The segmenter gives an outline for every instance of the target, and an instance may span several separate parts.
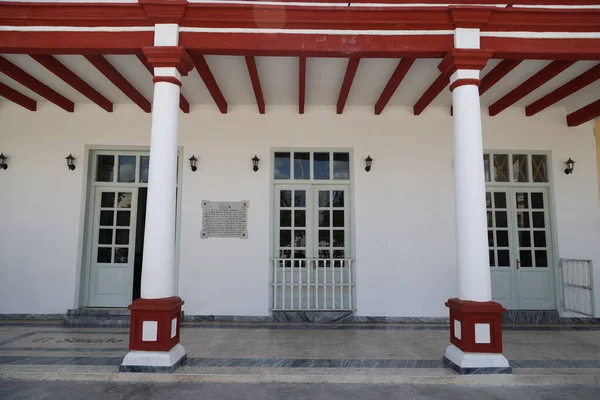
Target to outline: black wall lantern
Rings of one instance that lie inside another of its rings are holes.
[[[71,171],[75,170],[76,166],[74,164],[75,158],[71,155],[73,154],[68,154],[70,155],[65,158],[68,167]]]
[[[197,159],[194,154],[192,156],[190,159],[189,157],[190,167],[193,173],[197,171],[197,165],[196,167]]]
[[[253,171],[255,172],[259,170],[259,163],[260,159],[259,159],[256,154],[252,159],[253,165]]]
[[[9,167],[8,166],[6,163],[7,157],[2,153],[0,153],[0,170],[5,170]]]
[[[365,160],[366,165],[365,167],[365,171],[369,172],[371,169],[372,164],[373,160],[369,155]]]
[[[564,172],[566,173],[564,174],[572,174],[574,167],[575,161],[574,161],[569,157],[568,161],[565,162],[565,163],[567,167]]]

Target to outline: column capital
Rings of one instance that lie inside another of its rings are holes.
[[[444,74],[450,76],[458,70],[475,70],[479,71],[483,69],[492,55],[492,51],[477,49],[452,49],[439,64],[438,69]]]
[[[142,48],[142,50],[147,59],[147,62],[154,68],[176,68],[179,73],[183,76],[186,76],[193,68],[193,62],[184,47],[180,46],[148,46]]]
[[[138,0],[139,4],[141,5],[148,16],[154,24],[179,24],[185,12],[188,5],[188,0]]]
[[[453,24],[455,28],[472,28],[481,29],[489,20],[492,14],[492,10],[488,8],[458,7],[450,7],[450,12]]]

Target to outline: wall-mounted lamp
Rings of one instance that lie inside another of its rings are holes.
[[[565,163],[567,167],[564,172],[566,173],[564,174],[572,174],[574,167],[575,161],[574,161],[569,157],[568,161],[565,162]]]
[[[193,154],[191,158],[189,158],[190,166],[192,172],[196,172],[197,170],[197,165],[196,167],[197,159]]]
[[[71,155],[73,154],[68,154],[70,155],[65,158],[69,170],[74,171],[76,167],[74,164],[75,158]]]
[[[371,169],[372,164],[373,160],[369,155],[365,160],[365,165],[366,163],[365,170],[367,172],[369,172]]]
[[[6,163],[7,157],[2,153],[0,153],[0,170],[5,170],[9,167],[8,166]]]
[[[252,159],[253,165],[253,171],[255,172],[259,170],[259,163],[260,159],[259,159],[256,154]]]

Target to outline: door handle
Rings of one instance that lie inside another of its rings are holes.
[[[516,270],[519,270],[520,266],[520,262],[517,258],[516,263]]]

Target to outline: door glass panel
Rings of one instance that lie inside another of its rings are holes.
[[[111,155],[97,155],[96,178],[96,182],[113,182],[114,166],[115,156]]]
[[[547,155],[532,155],[532,177],[533,182],[548,182],[548,174]]]
[[[344,207],[344,191],[333,191],[333,207]]]
[[[318,207],[330,207],[330,192],[328,191],[324,191],[320,190],[318,196]]]
[[[136,170],[136,156],[119,156],[118,159],[119,159],[118,182],[125,182],[129,183],[131,182],[135,182]]]
[[[298,179],[302,180],[306,179],[310,179],[310,153],[306,152],[294,152],[294,179]]]
[[[506,211],[496,211],[495,216],[496,223],[496,227],[506,227],[508,226],[507,213]]]
[[[344,230],[334,230],[333,233],[333,247],[344,247]]]
[[[328,210],[320,210],[319,212],[318,210],[319,216],[319,227],[329,227],[330,225],[330,211]]]
[[[127,263],[128,261],[128,255],[129,249],[127,248],[116,248],[115,253],[115,258],[114,262],[117,263]]]
[[[506,230],[497,230],[496,233],[497,243],[498,247],[508,247],[509,245],[509,240],[508,231]]]
[[[280,258],[291,258],[291,250],[280,250],[279,254]]]
[[[530,250],[521,250],[519,251],[520,257],[520,266],[523,267],[532,267],[533,265],[532,259],[532,255]]]
[[[528,193],[524,193],[520,192],[515,194],[517,207],[519,209],[524,209],[529,208],[528,201]]]
[[[340,259],[346,258],[345,257],[345,252],[346,251],[337,249],[333,251],[333,258]]]
[[[131,208],[132,200],[132,193],[130,192],[127,193],[123,192],[119,192],[118,197],[117,204],[117,208]]]
[[[517,212],[517,227],[522,228],[530,228],[529,212],[525,211],[527,212]]]
[[[282,190],[280,193],[280,206],[283,207],[291,207],[292,190]]]
[[[130,231],[127,229],[117,229],[116,232],[115,244],[122,245],[128,245],[129,243]]]
[[[494,166],[494,181],[499,182],[509,182],[508,154],[493,154]]]
[[[499,250],[497,251],[498,255],[498,266],[501,267],[509,267],[510,263],[509,250]]]
[[[294,193],[294,206],[297,207],[306,207],[306,191],[304,190],[296,190]]]
[[[350,178],[349,153],[334,153],[333,156],[334,161],[333,170],[333,178],[336,180],[349,180]]]
[[[544,228],[545,226],[544,216],[544,212],[532,212],[533,226],[535,228]]]
[[[537,247],[546,247],[546,232],[544,231],[535,231],[533,232],[534,240],[534,246]]]
[[[493,215],[492,211],[488,211],[487,214],[487,226],[489,227],[493,227],[493,219],[492,215]]]
[[[117,226],[130,226],[131,213],[128,211],[118,211],[117,214]]]
[[[111,229],[100,229],[99,231],[98,244],[106,244],[110,245],[112,244],[113,230]]]
[[[306,225],[306,211],[304,210],[295,210],[294,215],[294,222],[296,227],[305,227]]]
[[[112,248],[100,247],[98,249],[97,262],[100,263],[111,263],[112,252]]]
[[[319,247],[330,247],[331,243],[330,236],[330,230],[320,230],[318,231],[319,243]]]
[[[546,250],[535,250],[535,255],[536,267],[548,267],[547,252]]]
[[[140,159],[140,182],[143,183],[148,183],[149,169],[149,156],[141,156]]]
[[[528,230],[521,230],[518,232],[519,242],[519,246],[522,247],[531,247],[531,240],[530,231]]]
[[[495,208],[506,208],[507,201],[506,200],[506,193],[502,192],[497,192],[495,193],[494,194],[494,202]]]
[[[290,152],[275,152],[274,157],[274,179],[290,179]]]
[[[305,259],[306,257],[306,251],[304,250],[295,250],[294,253],[294,258],[299,259]],[[304,263],[300,264],[301,263],[297,263],[293,266],[297,268],[301,265],[305,265]]]
[[[532,206],[530,206],[534,209],[542,209],[544,208],[544,204],[543,193],[531,193],[531,200]]]
[[[103,192],[101,196],[101,207],[106,208],[114,208],[115,204],[115,193],[113,192]]]
[[[494,250],[489,250],[489,258],[490,266],[493,267],[495,266],[495,255]]]
[[[529,182],[528,173],[528,168],[527,155],[522,155],[515,154],[512,155],[513,171],[513,182]]]
[[[314,160],[314,179],[319,180],[326,180],[330,179],[330,153],[323,153],[315,152],[313,156]]]
[[[494,233],[491,229],[489,232],[488,230],[488,246],[490,247],[494,247]]]
[[[484,163],[484,167],[485,181],[488,182],[490,181],[490,155],[488,154],[484,154],[483,159]]]
[[[333,212],[333,226],[336,227],[344,227],[344,211],[342,210],[336,210],[334,211]]]
[[[291,230],[281,230],[280,233],[280,239],[279,246],[282,247],[291,247]]]
[[[306,231],[304,230],[294,230],[294,247],[306,247]]]
[[[492,208],[492,193],[488,192],[486,192],[486,208],[488,209]]]
[[[290,210],[280,210],[280,226],[283,227],[291,227],[292,225],[292,211]]]
[[[114,222],[114,211],[101,211],[100,214],[100,226],[113,226]]]

